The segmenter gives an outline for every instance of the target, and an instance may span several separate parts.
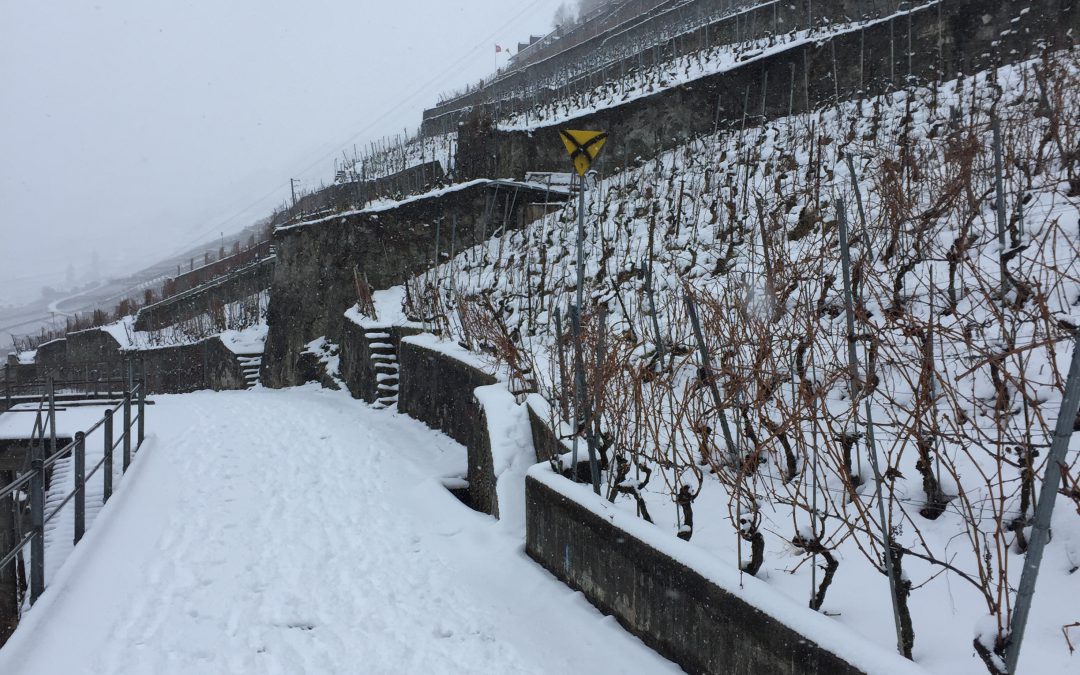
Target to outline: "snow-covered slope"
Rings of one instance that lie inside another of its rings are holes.
[[[1080,323],[1080,258],[1077,247],[1080,168],[1075,151],[1080,125],[1078,53],[1071,52],[991,73],[767,123],[692,143],[590,188],[587,201],[585,338],[591,399],[612,455],[628,460],[629,476],[605,471],[604,482],[631,489],[653,471],[641,494],[655,523],[672,536],[687,529],[675,497],[684,485],[694,494],[692,542],[734,566],[748,564],[755,539],[765,542],[760,576],[781,593],[808,601],[821,590],[825,552],[840,562],[821,608],[843,625],[887,647],[897,644],[882,556],[883,527],[903,549],[916,661],[940,673],[986,672],[972,643],[989,644],[1008,626],[1036,489],[1071,353],[1071,333]],[[564,332],[575,279],[576,208],[572,202],[564,211],[462,254],[413,284],[439,288],[418,299],[455,339],[534,372],[548,401],[568,400],[571,375],[560,370],[554,320],[559,309]],[[1075,668],[1062,628],[1080,619],[1070,598],[1080,595],[1080,519],[1072,502],[1061,496],[1020,667],[1033,672],[1067,672]],[[851,228],[857,371],[852,399],[838,230],[841,211]],[[716,396],[702,379],[686,303],[689,294],[701,317],[734,447],[723,439]],[[1004,210],[997,205],[991,112],[1001,121]],[[625,489],[615,502],[635,513],[635,501]],[[882,477],[882,523],[872,458]],[[1071,475],[1078,475],[1076,443],[1067,458]],[[1004,219],[1000,246],[997,213]]]

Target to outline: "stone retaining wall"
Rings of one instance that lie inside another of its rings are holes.
[[[38,354],[37,362],[32,366],[35,380],[51,375],[61,381],[66,380],[90,382],[100,379],[121,379],[127,377],[129,361],[141,362],[148,394],[176,394],[205,389],[222,390],[245,389],[247,384],[235,354],[216,336],[191,344],[136,350],[123,350],[115,338],[105,330],[91,329],[68,334],[67,340],[50,343],[50,351]]]
[[[520,114],[533,105],[565,100],[571,92],[588,91],[600,83],[613,83],[626,73],[668,63],[678,54],[683,55],[704,49],[756,40],[838,20],[879,17],[891,0],[814,0],[814,7],[807,7],[808,0],[734,3],[729,0],[692,0],[684,3],[672,2],[643,18],[636,18],[607,29],[589,40],[499,76],[484,87],[442,103],[424,111],[421,131],[425,134],[445,133],[471,113],[497,117],[510,112]],[[861,5],[844,9],[843,4]]]
[[[237,390],[246,389],[247,385],[235,354],[224,345],[219,338],[213,337],[194,344],[128,352],[124,354],[141,361],[148,394],[183,393],[205,389],[220,390]]]
[[[337,344],[343,343],[344,312],[357,301],[354,271],[366,276],[372,288],[383,289],[403,283],[407,278],[429,267],[434,259],[438,227],[438,244],[443,260],[452,248],[456,253],[490,238],[495,229],[517,229],[525,225],[525,214],[531,202],[558,201],[555,195],[546,195],[543,189],[485,181],[479,181],[397,203],[380,210],[373,207],[364,211],[330,217],[323,220],[276,231],[274,237],[277,256],[268,315],[269,331],[261,381],[270,388],[297,385],[305,382],[299,358],[307,344],[321,336]]]
[[[474,509],[497,516],[498,508],[493,462],[486,414],[473,392],[477,387],[496,384],[497,378],[447,354],[406,340],[400,344],[399,355],[400,373],[398,410],[443,432],[466,447],[468,451],[468,475],[470,503]]]
[[[619,620],[624,627],[662,655],[676,662],[689,673],[736,675],[856,675],[864,672],[761,610],[719,587],[697,570],[668,555],[529,475],[526,479],[526,553],[568,585],[583,592],[592,604]]]
[[[1011,63],[1039,55],[1042,43],[1061,48],[1075,44],[1080,34],[1080,3],[1064,0],[1044,0],[1037,9],[1027,0],[942,0],[905,15],[811,43],[793,47],[671,89],[577,117],[557,125],[525,131],[500,131],[490,128],[491,113],[479,107],[460,126],[457,168],[463,178],[486,175],[521,176],[527,171],[566,171],[566,158],[558,133],[559,128],[602,129],[610,136],[595,166],[604,176],[625,165],[634,165],[717,129],[738,128],[746,114],[749,124],[759,124],[762,116],[771,119],[832,105],[837,100],[880,95],[917,82],[931,82],[972,73],[999,63]],[[845,5],[833,3],[842,12]]]
[[[159,330],[204,314],[210,314],[225,305],[253,297],[269,288],[273,273],[274,257],[269,257],[231,272],[217,279],[140,309],[136,314],[135,329],[141,331]]]

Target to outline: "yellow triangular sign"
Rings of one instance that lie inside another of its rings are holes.
[[[584,176],[599,153],[607,139],[607,133],[598,131],[587,131],[561,130],[560,135],[567,150],[574,164],[575,169],[579,175]]]

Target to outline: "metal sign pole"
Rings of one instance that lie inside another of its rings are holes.
[[[575,373],[574,382],[574,409],[572,451],[572,471],[573,479],[576,483],[578,479],[577,463],[578,459],[578,441],[582,415],[582,399],[584,392],[584,375],[581,358],[581,328],[583,297],[583,281],[584,277],[583,262],[584,211],[585,180],[583,174],[579,179],[578,225],[576,258],[577,270],[575,305],[571,324],[573,333]],[[590,463],[590,472],[595,468]]]
[[[584,287],[584,259],[586,174],[606,141],[607,134],[603,132],[585,131],[561,131],[560,135],[579,178],[577,250],[577,277],[575,306],[571,316],[575,354],[574,411],[571,462],[572,480],[577,481],[577,464],[579,435],[585,432],[590,465],[590,476],[595,494],[600,494],[600,479],[595,446],[592,440],[584,398],[586,388],[581,338],[581,323],[583,319]]]

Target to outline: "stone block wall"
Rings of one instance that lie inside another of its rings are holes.
[[[835,22],[877,18],[891,13],[899,3],[895,0],[791,0],[734,2],[730,0],[692,0],[684,3],[673,2],[598,33],[588,40],[497,76],[485,87],[451,99],[424,111],[422,132],[428,134],[444,133],[455,128],[462,118],[472,112],[522,112],[540,96],[540,103],[555,100],[569,92],[587,89],[636,68],[647,68],[669,60],[675,47],[681,55],[705,48],[748,41]],[[583,63],[605,63],[587,74],[570,77],[568,73],[580,72]],[[558,77],[563,91],[554,91],[542,84]],[[931,0],[909,0],[908,6],[925,3]],[[612,54],[627,54],[619,60],[610,62]]]
[[[60,338],[49,342],[39,346],[36,351],[35,362],[37,364],[39,372],[43,370],[48,371],[61,366],[67,362],[67,342],[65,338]]]
[[[95,328],[68,333],[66,340],[66,364],[119,363],[124,360],[121,354],[121,346],[114,337],[104,330]]]
[[[235,390],[246,389],[247,385],[236,357],[216,336],[194,344],[126,352],[131,358],[141,361],[148,394],[183,393],[205,389],[220,390]]]
[[[4,365],[3,381],[6,386],[14,386],[34,381],[37,377],[37,370],[34,364],[19,363],[16,356],[12,353]]]
[[[121,380],[127,377],[129,362],[140,363],[149,394],[182,393],[204,389],[222,390],[245,389],[247,385],[235,354],[224,345],[217,336],[191,344],[135,350],[122,350],[119,343],[107,332],[98,328],[68,334],[68,339],[49,343],[44,351],[38,350],[36,363],[26,367],[33,370],[33,379],[41,379],[48,375],[64,380],[90,383],[100,380]],[[134,365],[134,373],[139,373],[139,365]]]

